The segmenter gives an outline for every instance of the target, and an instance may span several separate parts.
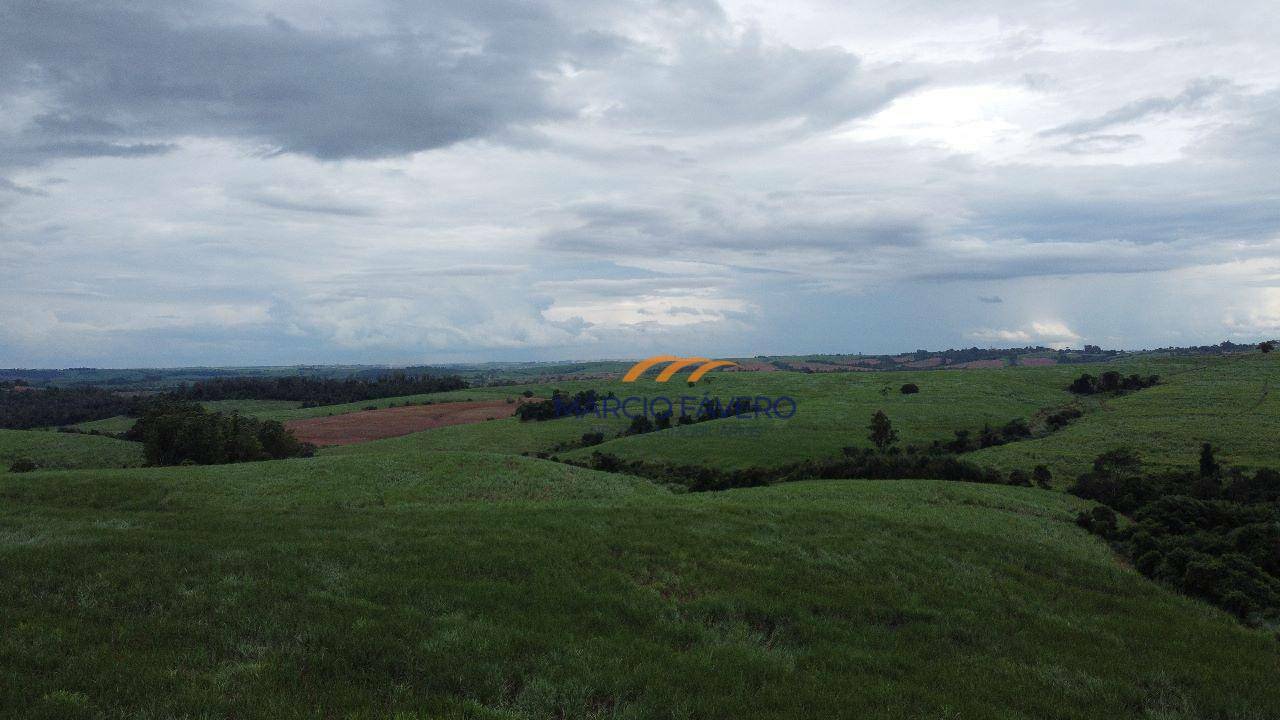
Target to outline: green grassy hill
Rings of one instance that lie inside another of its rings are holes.
[[[811,717],[960,718],[1263,718],[1280,716],[1280,644],[1273,630],[1250,630],[1226,613],[1147,580],[1072,520],[1085,503],[1059,491],[932,481],[817,481],[689,495],[646,480],[520,456],[552,451],[579,459],[598,449],[629,459],[737,467],[833,456],[846,445],[865,446],[869,415],[884,408],[907,443],[923,443],[1074,402],[1086,412],[1075,424],[1047,437],[967,454],[968,459],[1008,469],[1049,462],[1062,482],[1104,449],[1127,444],[1154,466],[1193,466],[1199,442],[1214,442],[1227,462],[1278,466],[1277,358],[1242,356],[1131,361],[1116,365],[906,373],[723,373],[698,385],[580,381],[473,390],[413,398],[444,401],[594,389],[626,395],[789,395],[800,405],[792,421],[728,419],[619,439],[627,420],[489,421],[323,451],[315,458],[221,466],[40,471],[0,477],[0,717],[488,718]],[[0,459],[17,451],[53,467],[105,468],[140,463],[140,446],[108,438],[41,431],[2,431]],[[1111,369],[1164,376],[1165,384],[1118,398],[1075,398],[1064,389],[1074,376]],[[404,403],[394,399],[304,410],[294,403],[230,401],[217,407],[280,419]],[[590,430],[610,437],[601,447],[563,450]],[[920,385],[917,396],[897,392],[905,381]]]
[[[1266,717],[1280,707],[1280,656],[1274,636],[1241,627],[1226,614],[1145,581],[1070,521],[1080,501],[1041,490],[919,481],[825,481],[720,493],[673,495],[641,480],[520,457],[456,452],[421,454],[370,445],[367,453],[235,466],[33,473],[0,478],[0,599],[6,631],[0,637],[0,714],[15,717],[312,717],[318,712],[337,717],[1005,717]]]
[[[81,434],[34,430],[10,430],[0,429],[0,474],[7,473],[11,463],[18,458],[28,458],[41,467],[53,469],[127,467],[140,465],[143,461],[141,444],[111,438]]]

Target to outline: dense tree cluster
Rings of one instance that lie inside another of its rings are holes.
[[[11,384],[0,389],[0,428],[17,429],[26,429],[64,425],[135,413],[137,399],[96,387],[49,388],[30,388],[22,384]]]
[[[299,375],[273,378],[249,377],[232,377],[203,380],[183,387],[175,392],[175,396],[190,400],[201,401],[244,399],[300,401],[306,406],[329,405],[364,401],[382,398],[460,390],[468,387],[467,383],[459,376],[418,375],[401,372],[381,373],[370,379],[351,377],[344,379],[320,378]]]
[[[141,417],[126,435],[127,439],[143,442],[146,462],[151,465],[220,464],[308,456],[314,453],[314,446],[300,442],[280,422],[260,420],[235,413],[227,414],[208,411],[196,403],[170,400],[162,400],[148,404]]]
[[[1072,393],[1085,395],[1100,394],[1111,394],[1116,395],[1143,389],[1159,384],[1160,378],[1157,374],[1144,377],[1134,374],[1124,376],[1116,371],[1108,371],[1097,377],[1086,373],[1071,383],[1068,389]]]
[[[1237,468],[1223,473],[1211,446],[1202,447],[1199,473],[1145,474],[1138,456],[1125,449],[1114,450],[1097,457],[1091,471],[1081,476],[1070,490],[1075,494],[1105,504],[1079,516],[1078,524],[1108,539],[1141,573],[1216,604],[1248,621],[1274,621],[1280,618],[1280,472],[1263,468],[1252,472]],[[1127,514],[1133,521],[1121,528],[1114,513]]]

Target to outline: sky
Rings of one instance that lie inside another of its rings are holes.
[[[629,358],[659,353],[721,357],[820,352],[890,353],[925,348],[1095,344],[1128,349],[1266,339],[1280,334],[1280,2],[969,2],[440,0],[274,1],[0,0],[0,367],[255,365]]]

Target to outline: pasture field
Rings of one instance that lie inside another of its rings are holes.
[[[1085,413],[1063,431],[963,456],[1005,470],[1049,463],[1061,486],[1102,451],[1123,444],[1157,467],[1194,467],[1200,442],[1213,442],[1226,463],[1279,466],[1280,364],[1275,357],[1243,355],[1217,358],[1137,359],[1111,364],[883,373],[717,373],[697,384],[582,380],[480,389],[313,408],[277,401],[224,401],[210,407],[284,421],[422,402],[502,400],[587,389],[627,396],[792,396],[798,409],[791,420],[731,418],[631,436],[625,418],[496,419],[321,450],[317,457],[235,465],[140,468],[140,445],[110,438],[43,431],[0,431],[0,459],[20,453],[51,469],[19,474],[0,469],[0,718],[652,718],[760,717],[1253,719],[1280,716],[1280,642],[1274,628],[1249,629],[1221,610],[1144,578],[1073,519],[1088,503],[1056,490],[934,481],[818,480],[720,492],[690,493],[653,481],[554,462],[601,452],[653,462],[742,468],[837,456],[845,446],[866,447],[869,415],[883,408],[906,443],[922,444],[1071,404]],[[1077,397],[1065,390],[1073,378],[1110,369],[1163,376],[1163,384],[1120,397]],[[579,447],[583,432],[603,432],[602,445]],[[915,396],[898,392],[907,381],[920,386]]]
[[[1043,490],[924,481],[819,481],[720,493],[672,494],[646,481],[533,459],[480,453],[391,451],[387,440],[345,455],[229,466],[31,473],[0,478],[0,599],[6,629],[0,641],[0,709],[9,717],[352,717],[361,718],[728,717],[1265,717],[1280,706],[1276,641],[1271,634],[1243,628],[1226,614],[1148,583],[1070,521],[1081,501]]]
[[[1189,366],[1155,363],[1142,366],[1165,377],[1161,385],[1100,403],[1098,409],[1076,423],[1046,438],[982,450],[970,456],[973,461],[1006,469],[1031,466],[1038,462],[1048,462],[1060,476],[1073,476],[1085,470],[1096,455],[1112,447],[1123,446],[1135,448],[1147,466],[1158,469],[1195,467],[1200,442],[1211,442],[1230,463],[1253,467],[1275,467],[1280,465],[1280,357],[1253,354],[1237,356],[1201,358]]]

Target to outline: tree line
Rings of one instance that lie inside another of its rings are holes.
[[[383,374],[370,379],[351,377],[343,379],[291,376],[270,378],[250,377],[213,378],[186,385],[174,391],[173,395],[183,399],[197,401],[230,400],[284,400],[301,402],[306,407],[366,401],[382,398],[460,390],[468,388],[468,383],[459,376],[449,375],[410,374],[398,371]]]
[[[31,388],[23,384],[6,383],[5,387],[0,387],[0,428],[13,429],[27,429],[65,425],[123,415],[134,415],[138,410],[138,398],[123,395],[97,387],[41,388]]]
[[[1087,373],[1073,381],[1068,388],[1070,392],[1083,395],[1104,394],[1118,395],[1155,386],[1160,383],[1160,376],[1152,375],[1144,377],[1137,374],[1125,376],[1116,371],[1107,371],[1096,377]]]

